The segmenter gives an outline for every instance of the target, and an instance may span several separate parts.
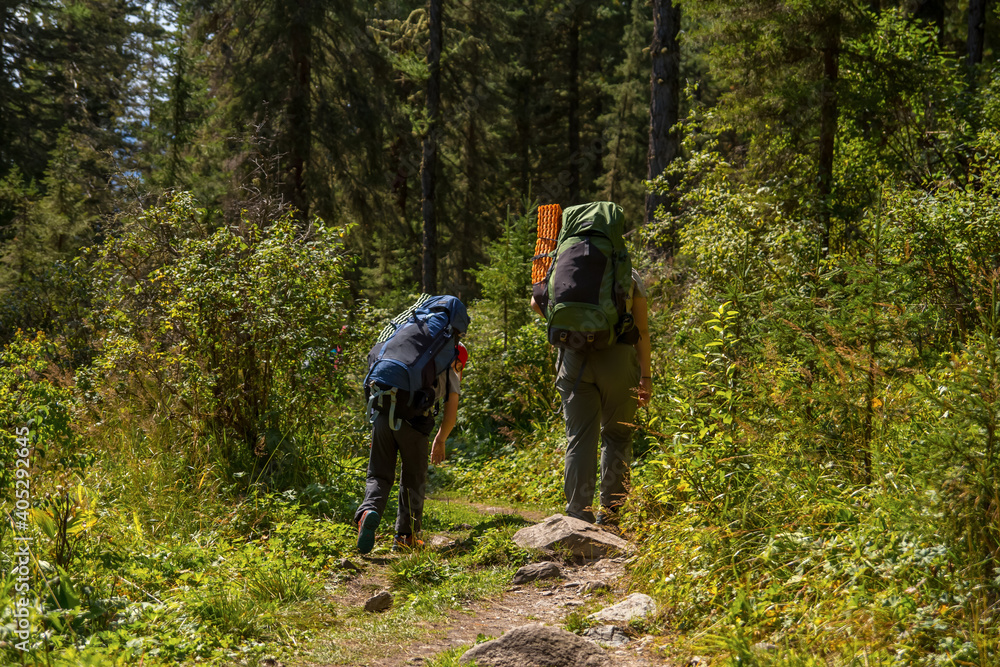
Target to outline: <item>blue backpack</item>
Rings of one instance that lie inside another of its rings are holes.
[[[370,421],[374,422],[376,412],[387,413],[392,430],[399,430],[402,420],[425,414],[434,403],[435,395],[433,386],[436,378],[452,364],[457,356],[458,337],[467,331],[470,320],[465,305],[454,296],[444,295],[426,298],[394,320],[383,332],[369,354],[369,370],[364,381]]]

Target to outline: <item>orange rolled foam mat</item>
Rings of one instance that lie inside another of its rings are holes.
[[[562,220],[562,207],[558,204],[539,206],[537,214],[537,237],[532,266],[532,284],[538,283],[544,280],[553,260],[551,256],[544,256],[556,249],[556,243]]]

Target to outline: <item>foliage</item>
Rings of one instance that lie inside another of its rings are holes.
[[[740,314],[727,302],[720,305],[705,323],[704,333],[691,342],[701,345],[701,351],[691,353],[690,358],[678,359],[667,405],[651,417],[643,430],[645,437],[653,442],[647,446],[652,452],[637,473],[633,484],[653,494],[659,504],[672,514],[679,504],[696,503],[707,520],[752,528],[762,520],[757,495],[764,490],[756,478],[756,469],[767,453],[758,449],[751,434],[759,430],[760,415],[744,400],[750,392],[744,385],[747,380],[739,364],[737,325]]]
[[[483,451],[456,454],[451,483],[452,487],[479,498],[502,498],[512,501],[543,505],[548,507],[557,506],[564,500],[562,493],[565,438],[561,422],[538,422],[517,441],[503,445],[493,443],[493,448]]]
[[[216,515],[231,505],[235,519],[224,523],[213,520],[196,532],[159,533],[155,528],[158,516],[143,507],[128,508],[114,497],[88,493],[89,530],[79,533],[73,561],[65,569],[39,560],[32,567],[32,593],[41,595],[30,607],[34,633],[28,657],[83,665],[88,658],[102,665],[105,652],[156,665],[201,660],[219,664],[244,657],[256,659],[273,642],[284,642],[302,631],[299,617],[318,606],[322,581],[354,542],[352,529],[313,514],[324,503],[302,502],[294,494],[262,495],[237,502],[199,487],[200,506]],[[13,608],[12,578],[0,589],[6,623]],[[4,559],[14,552],[11,541],[4,540]],[[12,645],[5,645],[5,658],[16,659]],[[155,490],[161,504],[169,492]],[[182,528],[178,522],[168,528]]]
[[[473,315],[475,326],[470,329],[466,343],[470,351],[469,367],[463,381],[463,398],[460,409],[461,419],[475,431],[495,434],[497,428],[531,428],[530,424],[548,422],[555,413],[556,393],[554,388],[555,354],[546,337],[544,323],[536,321],[525,325],[516,331],[505,347],[502,339],[496,334],[499,324],[491,318],[487,310],[477,308]]]
[[[54,352],[53,343],[41,333],[31,337],[19,331],[11,343],[0,349],[0,458],[0,493],[6,502],[14,484],[15,472],[19,469],[29,469],[47,458],[58,458],[58,453],[71,450],[76,438],[71,425],[72,413],[71,392],[51,381],[47,375]],[[15,466],[15,458],[21,458],[27,467]],[[25,451],[25,456],[17,456],[20,451]]]
[[[32,475],[26,530],[33,535],[31,622],[38,631],[26,656],[11,649],[13,531],[0,530],[0,646],[4,663],[73,664],[255,663],[268,649],[301,646],[311,628],[341,633],[367,652],[369,636],[398,643],[416,635],[416,620],[504,590],[512,569],[530,556],[510,543],[516,520],[462,516],[429,503],[425,526],[459,533],[450,548],[393,558],[398,606],[382,617],[330,613],[327,595],[353,575],[335,566],[354,546],[351,518],[363,486],[367,426],[356,393],[376,315],[359,297],[389,309],[410,298],[417,268],[428,17],[412,3],[299,2],[300,12],[216,2],[101,3],[21,0],[0,9],[0,342],[0,486],[6,513],[19,471]],[[638,545],[629,586],[655,594],[683,649],[738,665],[996,665],[998,658],[997,374],[1000,79],[992,43],[979,66],[965,63],[965,7],[953,2],[703,0],[683,3],[682,75],[689,80],[682,156],[651,187],[670,199],[669,217],[640,230],[633,241],[650,279],[655,393],[641,421],[623,532]],[[603,196],[640,202],[647,149],[644,3],[485,2],[456,5],[446,12],[437,183],[442,286],[474,306],[469,362],[450,462],[434,468],[433,481],[471,495],[558,507],[562,504],[563,430],[551,376],[558,359],[528,309],[529,216],[507,214],[533,199],[567,205]],[[362,659],[340,645],[328,662]],[[1000,15],[992,11],[984,28],[994,35]],[[12,467],[27,448],[32,466]]]
[[[992,157],[1000,143],[1000,136],[992,131],[982,133],[973,144],[967,183],[945,181],[925,190],[902,187],[887,190],[884,204],[886,244],[906,280],[907,296],[914,301],[929,302],[948,315],[953,327],[963,336],[978,328],[982,315],[989,312],[990,286],[986,278],[995,265],[995,259],[1000,249],[994,230],[1000,219],[997,196],[1000,191],[1000,167]]]
[[[993,292],[981,315],[984,323],[957,352],[946,357],[939,366],[917,379],[918,389],[932,411],[914,450],[926,462],[921,468],[941,512],[942,528],[947,530],[966,557],[971,568],[980,572],[980,580],[986,585],[1000,589],[1000,522],[1000,453],[997,440],[1000,409],[1000,296],[997,292],[999,277],[995,271],[989,276]]]
[[[470,271],[482,288],[484,302],[499,312],[503,349],[507,350],[510,338],[531,319],[531,313],[528,304],[530,300],[530,264],[534,246],[535,234],[531,225],[532,214],[537,211],[537,206],[526,206],[528,213],[514,218],[508,210],[504,232],[501,237],[487,247],[488,262],[479,268]]]
[[[981,157],[970,159],[969,186],[960,178],[919,187],[886,180],[854,221],[850,241],[837,253],[809,255],[818,229],[805,214],[796,227],[779,187],[758,186],[724,159],[719,144],[689,132],[690,162],[677,173],[686,187],[682,252],[695,254],[692,288],[672,320],[678,330],[653,360],[671,370],[642,433],[650,452],[636,467],[625,525],[645,547],[635,561],[634,577],[658,597],[690,639],[690,650],[724,656],[731,664],[814,665],[819,654],[838,662],[864,660],[874,664],[991,664],[1000,640],[987,621],[996,615],[996,469],[991,442],[995,412],[995,243],[981,231],[994,224],[994,165]],[[972,155],[986,156],[993,137],[983,132]],[[706,328],[691,327],[692,320],[703,319],[710,306],[714,312]]]
[[[103,349],[95,364],[103,386],[120,397],[138,396],[156,418],[180,415],[198,435],[205,432],[228,433],[261,458],[294,448],[295,438],[313,433],[327,412],[330,397],[346,398],[343,367],[339,366],[338,349],[350,346],[345,286],[340,277],[346,261],[340,250],[340,234],[319,224],[302,230],[289,215],[273,221],[256,221],[244,216],[239,223],[211,230],[211,216],[186,195],[177,195],[162,205],[123,219],[120,232],[93,252],[97,323],[105,332]]]
[[[512,539],[513,535],[521,526],[511,526],[504,528],[499,528],[488,530],[475,539],[475,545],[469,556],[469,563],[479,567],[492,566],[519,567],[528,563],[531,557],[530,553],[516,544]]]

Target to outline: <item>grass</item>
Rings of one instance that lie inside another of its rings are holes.
[[[72,466],[41,468],[36,475],[38,497],[58,486],[86,489],[72,555],[64,571],[54,568],[61,552],[54,541],[36,532],[33,583],[52,582],[53,594],[32,610],[32,626],[47,642],[36,641],[27,655],[0,647],[0,662],[54,664],[235,664],[274,654],[288,665],[355,664],[397,654],[401,647],[441,632],[434,627],[477,601],[501,596],[516,568],[538,557],[514,545],[512,536],[531,521],[482,506],[518,501],[520,510],[544,517],[561,509],[553,483],[562,470],[559,433],[551,427],[537,431],[538,447],[521,446],[487,461],[458,460],[450,474],[438,476],[456,486],[435,490],[425,505],[424,534],[446,537],[447,545],[403,555],[390,552],[392,506],[370,559],[358,559],[350,517],[363,487],[356,459],[344,463],[337,477],[277,493],[253,484],[210,455],[214,445],[203,440],[192,453],[183,432],[168,424],[152,428],[107,423],[90,435],[104,443]],[[955,546],[932,529],[942,521],[917,483],[896,470],[891,484],[857,485],[835,470],[760,454],[739,500],[721,514],[698,502],[677,472],[683,459],[659,465],[654,451],[638,466],[624,528],[641,548],[630,564],[631,589],[655,595],[663,614],[635,632],[672,635],[673,651],[711,656],[713,664],[806,667],[817,665],[995,665],[1000,652],[996,589],[964,575],[976,564],[964,562]],[[366,592],[389,588],[396,602],[388,612],[370,615],[361,609]],[[0,563],[6,573],[14,569],[12,532],[0,535]],[[582,609],[567,615],[564,626],[579,633],[589,625]],[[0,609],[13,609],[13,578],[0,588]],[[456,648],[428,663],[449,666],[461,655]],[[345,557],[362,566],[362,580],[338,565]],[[454,490],[472,491],[474,503]]]
[[[475,667],[476,662],[461,662],[461,658],[471,647],[471,645],[464,645],[449,649],[435,656],[423,663],[428,667]]]

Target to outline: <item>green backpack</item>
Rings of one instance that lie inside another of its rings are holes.
[[[578,350],[601,350],[619,341],[632,342],[630,333],[635,329],[631,317],[625,308],[632,282],[632,263],[624,241],[624,216],[622,207],[612,202],[593,202],[564,209],[562,222],[548,275],[535,297],[546,316],[549,342],[559,348]]]

